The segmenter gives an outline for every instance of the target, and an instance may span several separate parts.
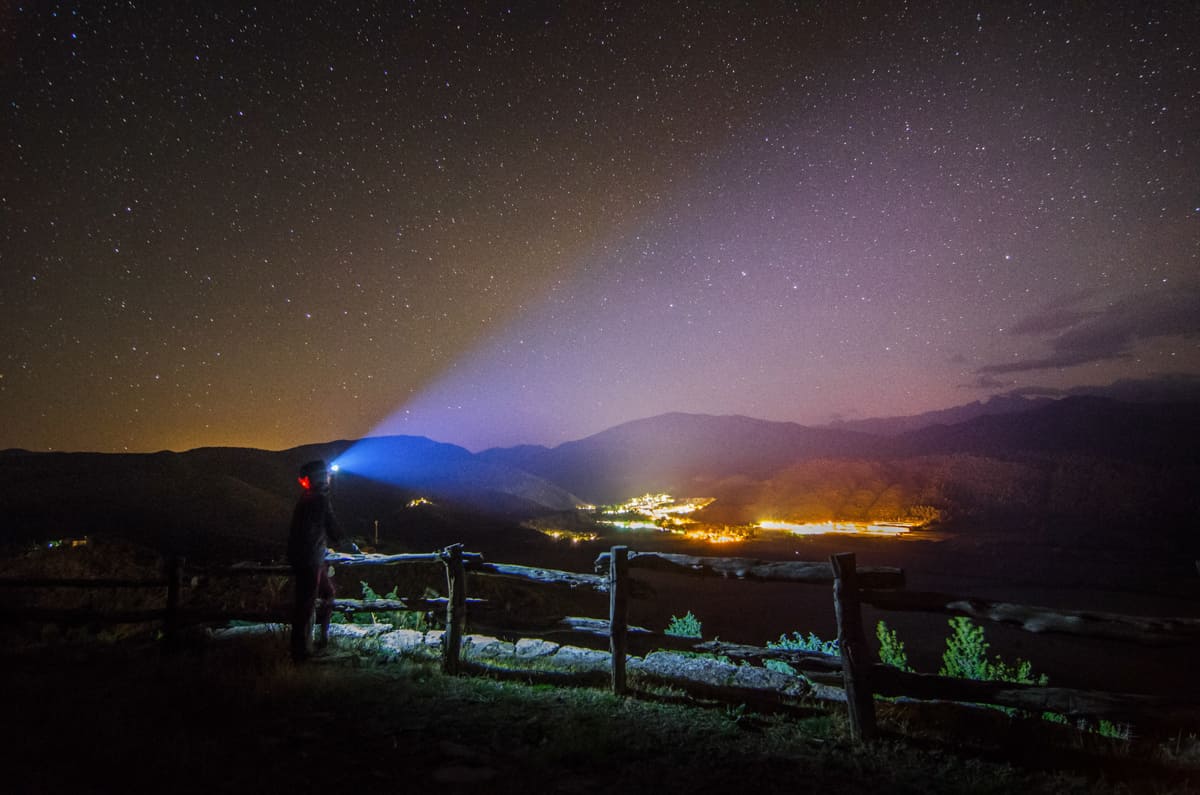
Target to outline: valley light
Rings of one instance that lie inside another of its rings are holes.
[[[798,523],[776,520],[766,520],[758,522],[758,527],[767,530],[781,530],[797,535],[839,534],[893,536],[901,535],[910,531],[916,524],[906,522],[893,522],[871,523],[847,521],[837,521]]]

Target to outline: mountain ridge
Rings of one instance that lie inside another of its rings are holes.
[[[407,512],[407,503],[419,496],[445,503],[444,511],[467,512],[441,522],[456,533],[484,526],[502,528],[515,540],[523,518],[571,510],[582,501],[606,505],[651,491],[718,498],[709,521],[740,523],[769,516],[883,520],[927,505],[952,515],[982,518],[1015,515],[1044,524],[1052,516],[1117,525],[1143,520],[1169,523],[1179,535],[1199,517],[1200,443],[1200,403],[1135,404],[1095,397],[1068,397],[1024,411],[986,415],[950,425],[933,425],[891,436],[749,418],[676,412],[635,420],[553,448],[530,445],[475,452],[422,437],[379,437],[304,445],[277,452],[231,447],[207,447],[181,453],[42,453],[10,450],[0,453],[0,497],[10,518],[5,540],[92,533],[131,533],[154,539],[157,545],[188,551],[210,536],[209,546],[251,547],[264,554],[279,554],[295,498],[295,470],[306,460],[322,458],[344,464],[335,486],[340,513],[352,534],[363,535],[376,519],[421,538],[434,516]]]

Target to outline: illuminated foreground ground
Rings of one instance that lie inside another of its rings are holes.
[[[229,641],[160,661],[154,647],[75,648],[6,657],[3,695],[8,716],[1,737],[7,758],[5,791],[24,792],[583,792],[1113,792],[1098,779],[1100,765],[1110,765],[1109,775],[1137,776],[1126,783],[1160,792],[1180,788],[1181,777],[1145,779],[1146,771],[1060,752],[1048,759],[1035,745],[1007,749],[1030,765],[1077,766],[1073,774],[1039,773],[912,740],[890,739],[863,750],[846,743],[840,713],[818,710],[786,715],[760,715],[732,705],[697,706],[666,690],[620,700],[599,689],[534,686],[472,677],[444,678],[433,664],[409,662],[383,664],[362,651],[298,668],[288,663],[282,638]],[[1003,715],[987,714],[981,728],[1009,725]]]

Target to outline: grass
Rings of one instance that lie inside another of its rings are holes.
[[[6,792],[47,792],[169,789],[176,792],[399,791],[697,792],[834,790],[841,792],[1121,792],[1096,775],[1035,772],[915,740],[892,738],[861,748],[848,742],[840,709],[762,715],[735,705],[697,704],[669,688],[646,689],[637,697],[617,698],[601,689],[537,685],[480,677],[445,677],[434,660],[384,661],[366,651],[344,653],[336,660],[297,667],[288,662],[286,637],[270,636],[213,643],[166,658],[152,645],[64,647],[7,657],[2,694],[8,717],[0,736],[8,757],[22,763],[6,768]],[[1178,784],[1158,782],[1153,792],[1169,791]]]

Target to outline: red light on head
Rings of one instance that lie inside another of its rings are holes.
[[[310,479],[307,475],[298,477],[298,481],[302,488],[307,491],[311,489],[311,484]]]

